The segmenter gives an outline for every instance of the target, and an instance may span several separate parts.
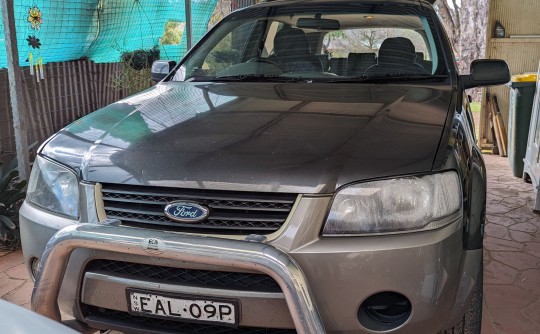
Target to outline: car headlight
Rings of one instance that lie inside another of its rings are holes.
[[[378,233],[384,233],[425,229],[436,229],[450,222],[444,218],[461,211],[462,199],[460,181],[456,172],[444,172],[446,173],[392,179],[355,184],[341,189],[335,196],[322,235],[356,235]]]
[[[59,164],[38,156],[35,160],[28,184],[27,201],[48,211],[73,218],[78,219],[79,215],[79,196],[78,181],[77,177],[73,171]]]

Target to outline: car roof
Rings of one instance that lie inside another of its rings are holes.
[[[260,3],[297,3],[308,2],[312,4],[318,3],[339,2],[343,3],[352,2],[380,3],[401,3],[418,4],[422,2],[426,2],[432,5],[438,0],[353,0],[355,1],[347,0],[290,0],[264,0]]]
[[[358,16],[353,13],[348,14],[331,14],[325,15],[325,19],[331,19],[338,20],[340,24],[340,29],[353,29],[358,28],[365,29],[394,28],[418,30],[423,28],[421,20],[417,16],[399,15],[401,16],[392,15],[378,14],[376,20],[368,20],[358,21]],[[288,15],[278,16],[274,16],[273,20],[292,25],[296,25],[298,19],[304,17],[308,17],[310,16],[300,14],[293,17]],[[303,29],[306,33],[309,32],[324,31],[324,29],[315,30],[311,29]]]
[[[280,6],[287,7],[287,4],[294,5],[309,3],[311,5],[326,5],[334,3],[337,4],[349,4],[353,3],[358,4],[393,4],[404,4],[417,5],[431,3],[433,3],[437,0],[267,0],[263,1],[253,6]],[[422,29],[422,24],[416,17],[402,17],[398,19],[393,15],[379,15],[376,23],[375,21],[370,25],[365,22],[363,22],[362,28],[395,28],[418,29]],[[343,15],[334,18],[340,21],[340,26],[345,29],[355,27],[357,17],[353,15],[348,18]],[[274,17],[274,19],[287,24],[296,24],[292,21],[292,17],[283,16],[281,17]],[[327,14],[325,18],[333,18]]]

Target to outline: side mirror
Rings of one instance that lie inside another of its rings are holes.
[[[470,75],[462,75],[460,78],[463,88],[466,89],[482,86],[501,85],[510,81],[510,74],[508,66],[504,60],[490,59],[482,59],[478,60],[474,60],[471,65],[470,70]]]
[[[154,82],[158,82],[164,79],[172,70],[176,65],[176,61],[161,60],[157,60],[152,64],[151,73],[151,78]]]

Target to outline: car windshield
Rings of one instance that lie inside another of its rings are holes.
[[[404,5],[371,5],[350,3],[341,5],[335,3],[331,5],[305,5],[258,6],[235,12],[224,20],[185,58],[173,77],[173,81],[305,81],[344,82],[422,80],[445,77],[448,72],[438,37],[429,14],[420,7]]]

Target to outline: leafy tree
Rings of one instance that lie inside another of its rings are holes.
[[[384,40],[388,38],[397,37],[406,37],[415,45],[416,51],[427,53],[425,43],[421,35],[415,31],[406,29],[378,29],[369,28],[365,29],[354,29],[330,33],[335,35],[325,37],[325,47],[332,52],[334,57],[346,57],[349,52],[354,52],[358,53],[367,52],[377,52]]]
[[[216,6],[209,21],[208,25],[208,29],[212,28],[215,25],[232,11],[232,4],[231,0],[218,0],[216,4]]]
[[[347,39],[356,45],[369,50],[378,50],[382,42],[387,38],[388,34],[387,29],[358,29],[356,30],[352,30],[347,33]]]
[[[222,41],[220,41],[208,55],[203,66],[203,68],[210,70],[210,73],[215,75],[217,73],[225,69],[234,64],[238,63],[240,58],[240,51],[233,48],[233,34],[229,33]]]
[[[326,55],[330,52],[329,49],[333,42],[341,39],[345,38],[345,35],[344,31],[338,30],[339,31],[334,31],[327,34],[325,36],[323,43],[323,50]]]
[[[184,22],[174,21],[167,21],[165,26],[165,30],[163,35],[160,39],[160,45],[177,45],[181,43],[182,37],[184,32],[185,24]]]

